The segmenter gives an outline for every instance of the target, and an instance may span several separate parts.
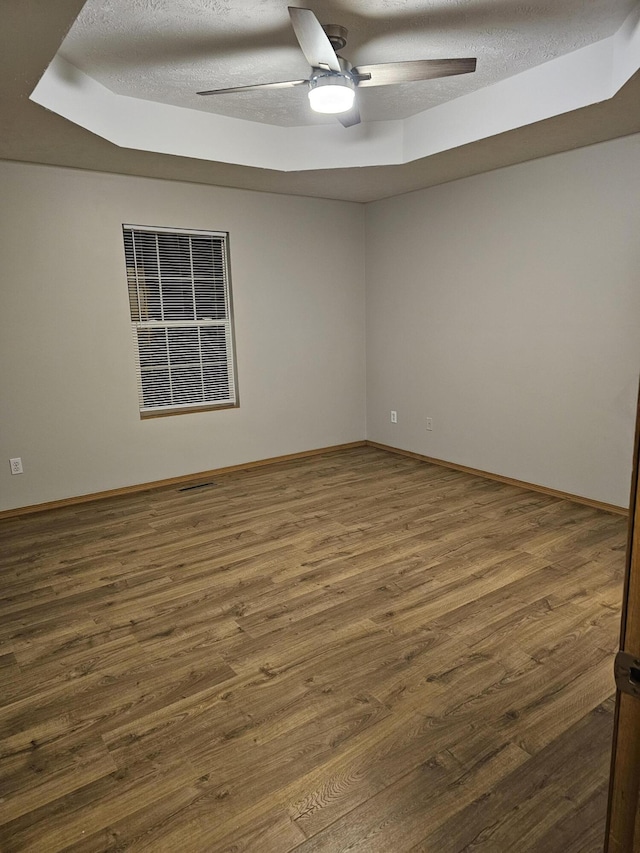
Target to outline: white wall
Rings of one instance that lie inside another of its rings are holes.
[[[0,509],[23,506],[362,439],[365,435],[364,312],[364,211],[360,205],[4,162],[0,164],[0,256],[3,266],[0,290]],[[241,408],[140,421],[138,411],[121,230],[122,223],[229,231]],[[10,476],[8,458],[22,456],[25,474]]]
[[[628,504],[630,467],[640,353],[640,135],[520,165],[369,205],[367,212],[367,438],[404,449],[618,505]],[[390,424],[390,409],[398,410],[398,425]],[[433,432],[425,431],[425,418],[433,417]]]

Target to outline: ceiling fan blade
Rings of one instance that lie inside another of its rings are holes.
[[[370,75],[358,81],[358,87],[379,86],[432,79],[475,72],[477,58],[460,58],[458,59],[441,59],[406,61],[386,63],[374,65],[365,65],[352,69],[354,75]]]
[[[336,117],[344,127],[348,127],[356,125],[362,122],[357,104],[355,104],[349,111],[336,115]]]
[[[310,65],[314,68],[321,68],[339,72],[341,68],[338,58],[322,26],[312,11],[308,9],[289,6],[288,9],[294,31],[303,53]]]
[[[204,96],[231,93],[245,92],[260,89],[275,89],[290,88],[302,85],[308,84],[309,80],[297,80],[293,81],[288,81],[264,83],[244,86],[216,89],[196,92],[200,95]]]

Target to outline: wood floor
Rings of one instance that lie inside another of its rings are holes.
[[[225,475],[201,488],[142,493],[1,522],[0,687],[0,850],[5,851],[181,851],[280,853],[460,853],[600,853],[602,845],[613,706],[612,658],[617,645],[626,523],[620,516],[369,448],[357,449]]]

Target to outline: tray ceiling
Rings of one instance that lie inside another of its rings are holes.
[[[311,112],[304,89],[263,91],[203,98],[196,95],[198,90],[308,77],[309,69],[290,26],[286,0],[88,0],[60,49],[61,56],[114,93],[269,124],[289,126],[336,122]],[[321,22],[344,25],[349,31],[347,46],[340,52],[355,65],[419,59],[478,56],[476,74],[358,91],[363,121],[400,120],[502,80],[612,35],[632,10],[635,0],[540,0],[534,3],[509,0],[353,0],[290,2],[312,8]]]
[[[159,101],[148,100],[163,74],[173,92],[192,99],[194,91],[181,83],[182,73],[196,86],[217,84],[212,71],[217,62],[229,74],[243,65],[264,80],[262,56],[286,57],[288,62],[300,62],[284,5],[276,5],[272,1],[148,0],[141,2],[62,0],[45,4],[38,0],[10,0],[3,5],[0,47],[4,69],[0,84],[3,121],[0,125],[0,158],[6,159],[265,191],[367,202],[640,131],[640,74],[636,73],[613,97],[607,93],[602,100],[507,128],[492,129],[490,134],[395,165],[300,169],[287,172],[226,162],[214,152],[206,159],[112,142],[28,99],[62,44],[62,55],[93,75],[97,85],[104,82],[117,89],[125,79],[143,87],[129,100],[164,107]],[[414,2],[399,0],[344,0],[335,3],[307,2],[323,21],[340,22],[351,29],[345,55],[357,63],[416,57],[402,52],[417,42],[425,45],[436,30],[442,55],[473,54],[497,73],[502,61],[523,62],[534,74],[540,68],[528,53],[531,43],[515,52],[522,25],[551,36],[538,39],[536,57],[546,56],[546,64],[557,62],[560,41],[584,51],[617,31],[633,3],[608,0],[527,3],[508,0],[447,0]],[[466,95],[437,92],[437,88],[451,80],[419,85],[433,87],[415,115],[403,120],[393,119],[395,109],[412,111],[414,106],[378,103],[376,109],[388,109],[386,123],[404,125],[493,89],[487,86]],[[192,115],[269,130],[249,109],[251,118],[225,118],[200,108],[184,110]],[[626,20],[626,35],[638,39],[640,4]],[[120,17],[129,7],[137,18],[135,24]],[[365,116],[364,128],[386,125]],[[314,132],[314,125],[304,125],[291,131]],[[394,54],[373,53],[392,44]],[[197,82],[193,74],[195,67],[207,76]],[[287,126],[271,125],[272,132],[287,132]],[[506,48],[492,58],[497,43]],[[88,65],[83,57],[83,51],[94,57]],[[461,40],[463,30],[471,41]]]

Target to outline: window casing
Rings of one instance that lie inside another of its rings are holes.
[[[131,321],[136,354],[136,373],[141,417],[146,417],[238,405],[227,233],[158,228],[124,225],[123,231]]]

